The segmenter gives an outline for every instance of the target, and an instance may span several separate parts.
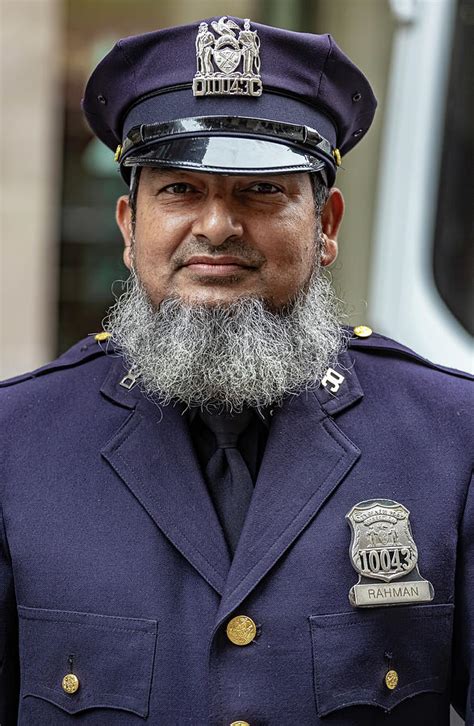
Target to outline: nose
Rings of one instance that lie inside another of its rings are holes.
[[[197,238],[204,239],[213,245],[218,246],[225,242],[227,239],[235,237],[240,238],[243,234],[243,226],[241,221],[237,214],[231,201],[218,193],[207,198],[201,206],[192,226],[192,233]]]

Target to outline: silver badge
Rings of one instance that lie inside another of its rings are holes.
[[[131,390],[135,386],[137,379],[134,374],[135,366],[133,366],[124,377],[120,380],[119,385],[127,390]]]
[[[432,601],[435,590],[430,582],[421,577],[417,566],[418,552],[410,527],[408,509],[394,500],[365,500],[353,507],[346,516],[352,530],[350,553],[352,565],[359,574],[359,581],[349,591],[349,600],[354,607],[370,607]]]
[[[344,376],[333,369],[332,368],[328,368],[321,382],[324,387],[329,389],[330,392],[335,393],[338,391],[341,385],[345,380]]]
[[[212,21],[212,27],[216,35],[211,32],[206,22],[200,23],[196,43],[197,71],[193,80],[193,92],[194,96],[217,95],[239,95],[259,97],[262,93],[262,83],[260,75],[260,58],[259,54],[260,42],[256,31],[250,30],[250,19],[244,19],[244,28],[242,29],[232,20],[224,16],[218,22]]]

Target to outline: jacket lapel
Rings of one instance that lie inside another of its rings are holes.
[[[228,577],[216,625],[226,618],[252,590],[317,514],[324,502],[348,473],[360,456],[360,451],[340,430],[327,414],[327,408],[339,411],[360,399],[363,394],[354,372],[347,373],[347,361],[341,362],[345,371],[345,384],[341,388],[339,401],[330,391],[319,389],[317,394],[307,393],[291,399],[277,414],[272,423],[264,457],[247,517]]]
[[[218,593],[222,594],[230,565],[230,558],[222,531],[202,477],[185,421],[180,407],[159,407],[141,395],[137,389],[128,391],[120,388],[119,382],[124,374],[115,364],[101,391],[106,397],[129,407],[134,406],[134,411],[121,428],[102,450],[102,454],[164,534],[191,564]]]

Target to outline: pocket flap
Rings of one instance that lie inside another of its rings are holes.
[[[22,657],[22,697],[35,696],[51,702],[71,714],[90,708],[114,708],[132,712],[144,718],[148,713],[151,683],[157,632],[157,622],[153,620],[119,617],[90,613],[34,608],[20,606],[18,610],[20,619],[20,645]],[[71,672],[78,677],[79,687],[75,693],[66,693],[62,686],[63,677]]]
[[[339,709],[358,704],[376,705],[388,712],[403,700],[418,693],[429,691],[443,692],[446,688],[451,649],[453,605],[419,605],[414,606],[400,606],[375,610],[369,609],[334,615],[313,616],[309,617],[313,650],[315,691],[318,713],[322,716]],[[389,670],[396,670],[398,677],[398,684],[392,691],[385,685],[385,676]]]

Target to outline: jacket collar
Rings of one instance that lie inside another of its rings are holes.
[[[326,414],[333,416],[340,413],[360,400],[364,394],[355,370],[354,359],[347,350],[339,355],[337,362],[333,367],[327,369],[322,384],[313,392]],[[108,373],[101,387],[100,391],[106,398],[127,408],[134,409],[143,395],[140,388],[139,380],[135,379],[120,355],[115,354],[110,357],[113,359]],[[272,413],[266,410],[259,413],[268,426]],[[196,409],[192,409],[189,413],[191,419],[196,413]]]

